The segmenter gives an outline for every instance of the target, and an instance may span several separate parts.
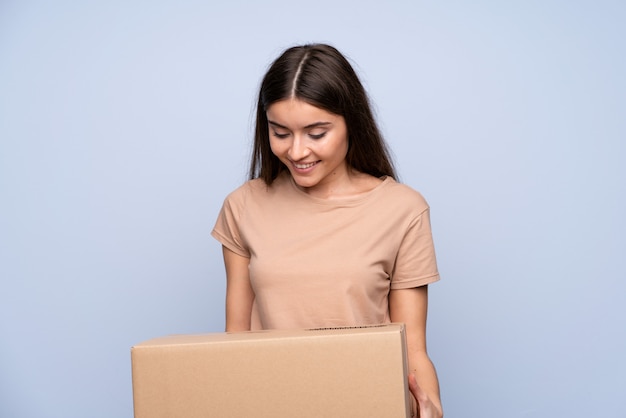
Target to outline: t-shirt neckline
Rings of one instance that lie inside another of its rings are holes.
[[[290,174],[286,173],[291,188],[299,195],[315,203],[328,206],[349,205],[357,204],[371,198],[387,185],[395,181],[391,176],[385,176],[381,177],[381,182],[374,188],[364,193],[355,196],[326,199],[313,196],[310,195],[299,188]]]

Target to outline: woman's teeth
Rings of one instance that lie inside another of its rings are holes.
[[[315,162],[311,162],[313,163],[302,164],[294,163],[295,167],[299,169],[305,169],[311,167],[317,163]]]

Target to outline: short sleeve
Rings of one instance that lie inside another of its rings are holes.
[[[241,224],[244,213],[242,212],[245,205],[245,195],[244,190],[240,188],[231,193],[225,200],[217,218],[216,222],[211,234],[217,240],[224,246],[237,254],[250,258],[250,253],[246,246],[241,233]]]
[[[411,221],[401,242],[398,253],[391,282],[391,289],[404,289],[417,287],[438,281],[440,277],[438,272],[430,221],[430,212],[427,207],[425,210]]]

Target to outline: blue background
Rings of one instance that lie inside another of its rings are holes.
[[[278,1],[33,1],[1,0],[0,15],[0,417],[132,417],[130,346],[144,340],[172,333],[214,332],[223,330],[224,274],[219,244],[209,236],[224,196],[246,179],[256,89],[268,64],[286,47],[302,42],[331,42],[352,59],[375,104],[382,128],[395,154],[402,181],[423,192],[430,204],[442,281],[430,288],[429,349],[438,369],[447,417],[625,417],[626,367],[626,224],[626,149],[626,5],[620,1],[325,1],[308,2]]]

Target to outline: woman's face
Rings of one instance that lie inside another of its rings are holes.
[[[298,99],[286,99],[273,103],[267,110],[268,125],[271,150],[288,168],[296,184],[306,192],[323,197],[328,196],[346,180],[348,175],[347,163],[345,159],[348,148],[347,127],[343,117],[329,112]]]

